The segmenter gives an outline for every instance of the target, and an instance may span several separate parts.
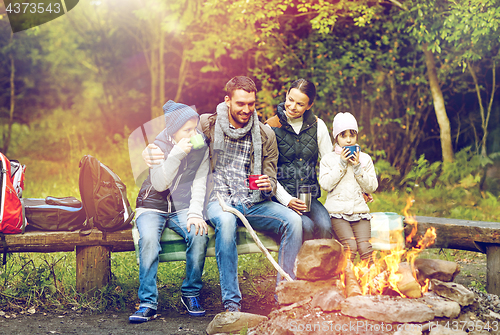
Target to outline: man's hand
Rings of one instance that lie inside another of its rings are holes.
[[[164,154],[159,147],[152,143],[151,143],[143,150],[142,155],[143,158],[148,167],[152,167],[153,165],[157,165],[162,163],[164,159]]]
[[[259,191],[272,191],[272,186],[269,177],[266,175],[262,175],[256,180],[256,184],[259,188]]]
[[[189,218],[187,222],[187,231],[190,232],[191,230],[191,225],[194,225],[196,229],[195,231],[195,235],[198,235],[198,231],[200,236],[204,234],[208,235],[208,226],[205,220],[201,219],[202,218],[192,217],[194,218]]]
[[[292,209],[300,215],[302,215],[302,212],[306,210],[307,208],[305,202],[297,198],[292,198],[289,203],[288,206],[288,207]]]

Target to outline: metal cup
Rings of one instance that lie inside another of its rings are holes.
[[[311,202],[311,187],[308,185],[304,185],[299,187],[299,191],[298,198],[303,201],[304,201],[307,207],[303,212],[310,212]]]

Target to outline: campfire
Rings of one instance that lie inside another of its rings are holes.
[[[429,279],[425,278],[423,282],[419,282],[415,265],[415,260],[421,252],[434,243],[436,237],[435,228],[431,227],[412,249],[408,251],[401,247],[405,245],[402,234],[391,235],[401,240],[393,244],[399,246],[388,252],[382,252],[379,258],[375,251],[373,254],[373,265],[369,266],[368,261],[361,261],[358,265],[354,265],[348,260],[345,270],[341,275],[340,284],[344,289],[347,297],[359,295],[398,295],[404,298],[418,298],[422,297],[423,293],[428,292]],[[413,202],[413,198],[408,198],[406,206],[403,211],[407,224],[412,227],[411,232],[406,238],[406,244],[412,243],[417,231],[417,226],[418,222],[408,212]],[[346,254],[346,259],[350,260],[350,255]]]
[[[418,256],[436,240],[435,228],[429,228],[423,236],[417,237],[417,221],[408,212],[414,200],[408,199],[404,212],[406,224],[412,227],[406,227],[406,240],[402,232],[390,236],[403,239],[397,243],[388,243],[392,246],[399,245],[391,250],[374,253],[373,264],[362,263],[352,264],[342,245],[335,239],[324,239],[305,241],[297,257],[294,271],[297,279],[292,281],[282,281],[275,290],[281,308],[272,311],[267,317],[243,313],[239,315],[226,315],[222,313],[220,318],[215,318],[207,329],[208,334],[225,333],[223,329],[230,329],[227,333],[237,331],[239,326],[247,325],[249,335],[278,334],[336,334],[349,335],[404,334],[403,330],[407,330],[414,334],[422,334],[440,327],[449,328],[456,324],[472,325],[475,330],[492,328],[491,324],[498,325],[499,314],[483,315],[481,320],[469,311],[478,303],[477,295],[463,286],[452,281],[460,271],[458,264],[449,261],[419,258]],[[500,301],[496,295],[490,301]],[[408,245],[415,245],[409,249],[404,248]]]

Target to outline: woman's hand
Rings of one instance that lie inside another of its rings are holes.
[[[200,236],[204,234],[207,235],[208,233],[208,226],[205,220],[201,219],[202,218],[192,217],[194,218],[189,218],[187,222],[187,231],[190,232],[191,230],[191,225],[195,226],[196,230],[195,231],[195,235],[198,235],[198,231]]]
[[[302,215],[302,212],[306,210],[307,208],[305,202],[297,198],[292,198],[287,206],[296,212],[300,215]]]
[[[164,154],[159,147],[152,143],[151,143],[143,150],[142,155],[143,158],[148,167],[152,167],[153,165],[157,165],[162,163],[164,159]]]

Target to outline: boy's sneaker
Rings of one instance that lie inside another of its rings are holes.
[[[181,300],[183,304],[186,308],[190,316],[204,316],[206,312],[202,306],[201,306],[199,297],[187,297],[183,296],[182,295]]]
[[[129,317],[129,322],[136,323],[141,323],[146,322],[157,317],[156,310],[152,309],[148,307],[139,307],[139,308],[134,314]]]

